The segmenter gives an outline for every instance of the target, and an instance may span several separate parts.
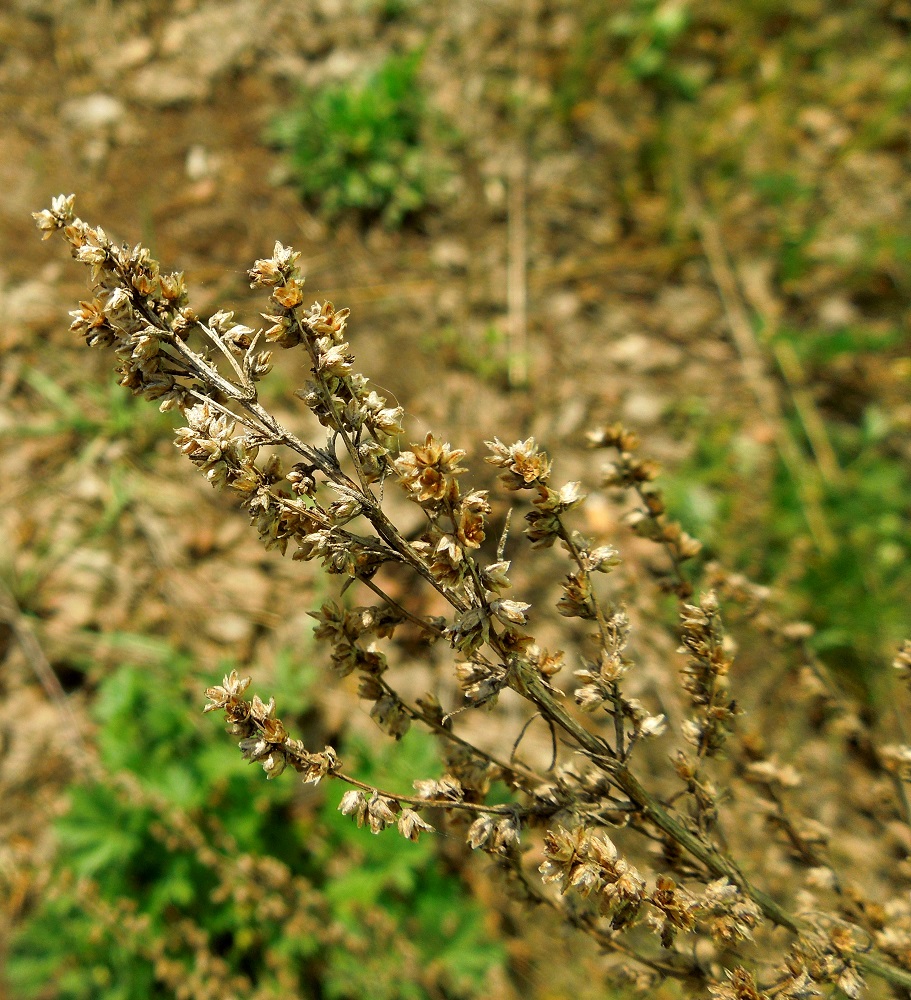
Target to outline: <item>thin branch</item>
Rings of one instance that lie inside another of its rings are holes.
[[[215,345],[232,367],[240,383],[246,386],[248,385],[247,378],[243,370],[238,363],[236,359],[221,337],[208,326],[200,321],[196,325]]]
[[[336,770],[332,775],[348,784],[365,791],[402,803],[422,808],[438,808],[446,810],[452,809],[480,814],[514,816],[518,817],[535,814],[537,810],[511,805],[489,805],[446,799],[427,799],[415,796],[408,796],[382,790]]]
[[[544,784],[544,778],[523,764],[517,764],[513,761],[506,763],[493,754],[485,751],[461,737],[449,728],[403,700],[381,677],[379,683],[387,693],[391,695],[414,721],[419,721],[438,735],[468,750],[472,755],[484,760],[498,768],[505,774],[512,774],[523,777],[535,784]]]

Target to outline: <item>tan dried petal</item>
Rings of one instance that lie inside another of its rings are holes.
[[[412,841],[417,841],[421,832],[434,832],[434,828],[428,823],[423,820],[418,813],[411,809],[406,808],[401,811],[398,821],[398,828],[400,833],[406,838]]]

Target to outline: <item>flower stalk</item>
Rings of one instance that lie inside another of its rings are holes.
[[[376,834],[391,826],[409,841],[435,830],[424,814],[463,833],[469,849],[490,854],[533,904],[543,903],[619,957],[658,979],[671,975],[720,997],[766,997],[752,971],[777,963],[768,988],[777,998],[799,1000],[825,985],[859,996],[863,973],[911,990],[911,953],[887,927],[864,927],[836,907],[823,917],[804,913],[759,885],[763,871],[749,877],[721,829],[728,793],[715,791],[715,769],[742,752],[735,738],[740,707],[730,695],[733,655],[723,632],[719,599],[712,589],[694,598],[693,576],[686,567],[700,546],[666,515],[655,463],[638,455],[638,437],[618,424],[595,432],[589,442],[614,454],[600,485],[636,499],[626,519],[636,534],[659,545],[670,565],[661,587],[678,598],[683,665],[674,681],[683,718],[673,773],[650,748],[670,728],[664,713],[652,713],[633,695],[629,683],[639,669],[629,652],[632,630],[626,609],[604,582],[621,562],[618,551],[572,528],[574,513],[587,499],[580,483],[553,484],[553,461],[533,441],[487,441],[488,459],[517,510],[524,505],[530,555],[553,549],[567,558],[556,611],[594,634],[579,632],[572,656],[581,685],[569,699],[552,683],[568,656],[545,648],[534,639],[534,605],[513,596],[505,528],[493,562],[484,552],[492,515],[488,492],[463,486],[466,452],[432,433],[403,448],[403,410],[389,404],[357,370],[346,335],[349,313],[323,301],[306,308],[296,252],[279,244],[248,271],[251,285],[267,294],[266,327],[255,332],[221,311],[203,321],[189,303],[183,275],[163,273],[146,249],[114,246],[103,230],[74,217],[74,197],[60,196],[34,217],[45,238],[60,232],[76,259],[91,267],[93,296],[72,313],[71,329],[92,346],[113,350],[122,386],[183,417],[174,443],[214,487],[234,493],[266,547],[311,562],[380,603],[361,606],[329,600],[312,613],[333,674],[358,677],[358,693],[379,728],[396,740],[417,724],[438,738],[445,772],[438,779],[415,778],[413,795],[381,789],[345,772],[332,746],[314,753],[289,733],[270,702],[244,696],[250,681],[233,672],[207,691],[207,711],[220,710],[244,757],[274,779],[290,767],[307,781],[336,780],[348,785],[339,809]],[[450,648],[461,699],[446,712],[432,693],[412,704],[397,691],[392,653],[397,629],[407,626]],[[285,428],[260,402],[257,385],[271,369],[271,347],[305,350],[311,377],[298,393],[324,443],[315,445]],[[508,760],[457,731],[460,713],[493,708],[507,689],[527,704],[527,719]],[[387,563],[405,567],[449,606],[445,616],[427,617],[389,598],[381,580]],[[517,748],[531,720],[541,717],[552,730],[555,760],[542,772],[517,758]],[[906,747],[884,748],[875,765],[891,772],[898,794],[888,821],[907,824]],[[423,532],[406,538],[383,507],[388,482],[422,511]],[[740,767],[754,788],[777,781],[771,761]],[[911,645],[895,661],[902,680],[911,675]],[[487,801],[498,778],[507,786],[509,803]],[[814,849],[791,861],[821,868],[824,857]],[[711,942],[713,961],[695,961],[695,942]],[[899,929],[911,940],[911,913],[902,913]],[[797,827],[787,818],[791,848],[802,842]],[[771,933],[775,926],[788,932],[787,948]],[[756,961],[755,938],[767,952],[765,964]],[[667,793],[675,772],[685,792]],[[860,942],[854,930],[873,936],[875,948]],[[530,862],[532,842],[543,862]]]

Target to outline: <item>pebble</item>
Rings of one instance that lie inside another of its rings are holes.
[[[663,396],[647,392],[632,391],[626,394],[622,404],[622,415],[624,420],[632,425],[640,427],[649,427],[658,423],[665,411],[667,402]]]
[[[678,347],[641,333],[630,333],[608,346],[606,353],[610,361],[628,368],[632,371],[645,374],[678,370],[684,359],[683,351]]]
[[[122,102],[110,95],[102,93],[95,93],[83,97],[75,98],[65,102],[60,109],[60,116],[70,127],[90,133],[110,132],[116,129],[124,123],[127,111],[125,106]]]
[[[207,93],[207,86],[205,81],[190,71],[182,72],[169,63],[158,63],[145,66],[134,75],[129,84],[129,91],[132,98],[140,103],[160,108],[175,107],[203,99]]]

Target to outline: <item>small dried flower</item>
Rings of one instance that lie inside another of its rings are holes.
[[[525,660],[547,681],[561,670],[564,664],[564,652],[558,651],[552,653],[533,644],[525,650]]]
[[[902,781],[911,781],[911,746],[905,745],[887,745],[880,748],[879,754],[881,762],[886,769],[897,776]]]
[[[587,434],[588,443],[590,447],[613,447],[622,452],[633,452],[639,447],[639,439],[637,434],[618,423],[592,431]]]
[[[397,802],[374,791],[367,803],[367,820],[372,833],[377,834],[390,825],[396,822]]]
[[[472,608],[459,615],[455,624],[445,630],[446,637],[454,648],[464,655],[473,655],[490,637],[490,620],[483,608]]]
[[[507,671],[502,665],[472,660],[465,662],[461,662],[456,665],[456,675],[464,697],[473,706],[487,705],[492,706],[507,683]]]
[[[210,703],[205,706],[203,710],[206,713],[216,710],[224,710],[237,701],[243,694],[251,682],[251,677],[240,678],[236,670],[232,670],[229,674],[224,677],[222,685],[210,687],[206,690],[205,694]]]
[[[488,814],[484,814],[474,821],[469,829],[467,837],[467,841],[473,850],[484,847],[490,841],[494,831],[494,820],[492,816]]]
[[[458,464],[465,454],[463,450],[452,449],[448,443],[438,441],[429,433],[422,445],[412,445],[413,451],[401,453],[393,464],[403,487],[417,503],[440,503],[447,500],[454,501],[458,498],[458,486],[454,478],[467,470]]]
[[[643,738],[648,738],[660,736],[667,730],[667,720],[664,714],[653,716],[648,715],[644,718],[638,721],[636,725],[636,733]]]
[[[411,809],[403,809],[398,819],[398,828],[403,837],[412,841],[417,841],[421,832],[434,832],[434,828],[422,819],[418,813]]]
[[[484,568],[481,573],[481,579],[484,586],[487,590],[497,592],[510,589],[511,583],[507,575],[511,564],[510,561],[499,561]]]
[[[43,232],[42,239],[46,240],[57,230],[69,224],[73,219],[73,213],[75,198],[74,193],[67,196],[60,195],[52,198],[51,209],[32,213],[38,227]]]
[[[586,569],[590,572],[599,572],[606,573],[610,572],[622,562],[618,551],[611,546],[603,546],[584,552],[582,558]]]
[[[275,302],[285,309],[292,310],[303,302],[303,294],[300,283],[294,279],[290,279],[286,284],[275,287],[272,296]]]
[[[317,369],[322,376],[326,377],[343,378],[351,372],[354,364],[354,356],[350,353],[348,343],[342,343],[333,345],[324,350],[318,351]]]
[[[275,242],[272,258],[257,260],[252,268],[248,271],[248,275],[251,280],[251,287],[274,287],[282,284],[293,272],[294,264],[301,254],[283,246],[280,242]]]
[[[744,773],[745,780],[785,789],[798,787],[801,783],[801,777],[795,768],[790,765],[781,765],[774,758],[752,762],[746,766]]]
[[[313,304],[304,321],[316,336],[325,337],[336,342],[342,342],[350,311],[346,308],[337,311],[332,302],[325,301],[321,304]]]
[[[544,882],[559,882],[563,893],[572,886],[584,896],[597,894],[602,912],[612,911],[612,922],[615,927],[623,926],[632,921],[645,898],[645,883],[635,868],[620,857],[616,847],[609,838],[592,836],[581,826],[570,832],[562,828],[545,833],[545,860],[539,867]]]
[[[501,482],[507,489],[514,490],[531,488],[537,483],[544,484],[549,477],[551,465],[546,453],[539,451],[533,437],[507,446],[498,439],[485,442],[491,453],[485,460],[495,466],[506,470],[499,478]]]
[[[323,753],[305,754],[294,766],[303,773],[305,783],[317,784],[322,778],[334,773],[340,766],[335,750],[331,746],[326,746]]]
[[[557,611],[565,617],[576,617],[588,620],[595,620],[597,615],[592,598],[592,584],[588,573],[580,572],[568,576],[563,585],[563,593],[557,604]]]
[[[726,975],[729,981],[725,983],[716,982],[709,984],[708,990],[716,1000],[767,1000],[767,994],[759,990],[751,974],[741,967],[737,967],[733,970],[726,971]]]
[[[486,813],[473,822],[468,832],[467,841],[473,850],[481,849],[490,854],[505,856],[519,839],[519,826],[517,820],[511,816],[495,818]]]
[[[741,940],[752,940],[752,933],[762,918],[761,910],[753,901],[743,895],[740,888],[723,878],[709,884],[699,899],[696,913],[700,922],[704,923],[712,938],[723,943],[731,943]]]
[[[446,800],[456,802],[462,801],[464,797],[464,791],[460,783],[453,776],[445,775],[438,780],[428,779],[417,780],[412,784],[420,798],[431,800]]]
[[[384,693],[375,703],[370,712],[370,716],[385,733],[397,740],[401,739],[409,730],[411,723],[411,718],[398,698],[388,693]]]
[[[893,668],[897,671],[900,678],[905,684],[911,685],[911,640],[903,641],[895,658],[892,663]]]
[[[367,808],[368,798],[365,792],[358,790],[348,790],[342,797],[338,809],[343,815],[348,815],[353,816],[359,828],[364,825],[367,815]]]
[[[525,625],[528,621],[527,612],[531,606],[527,603],[504,599],[498,599],[491,602],[490,609],[492,614],[505,624]]]

